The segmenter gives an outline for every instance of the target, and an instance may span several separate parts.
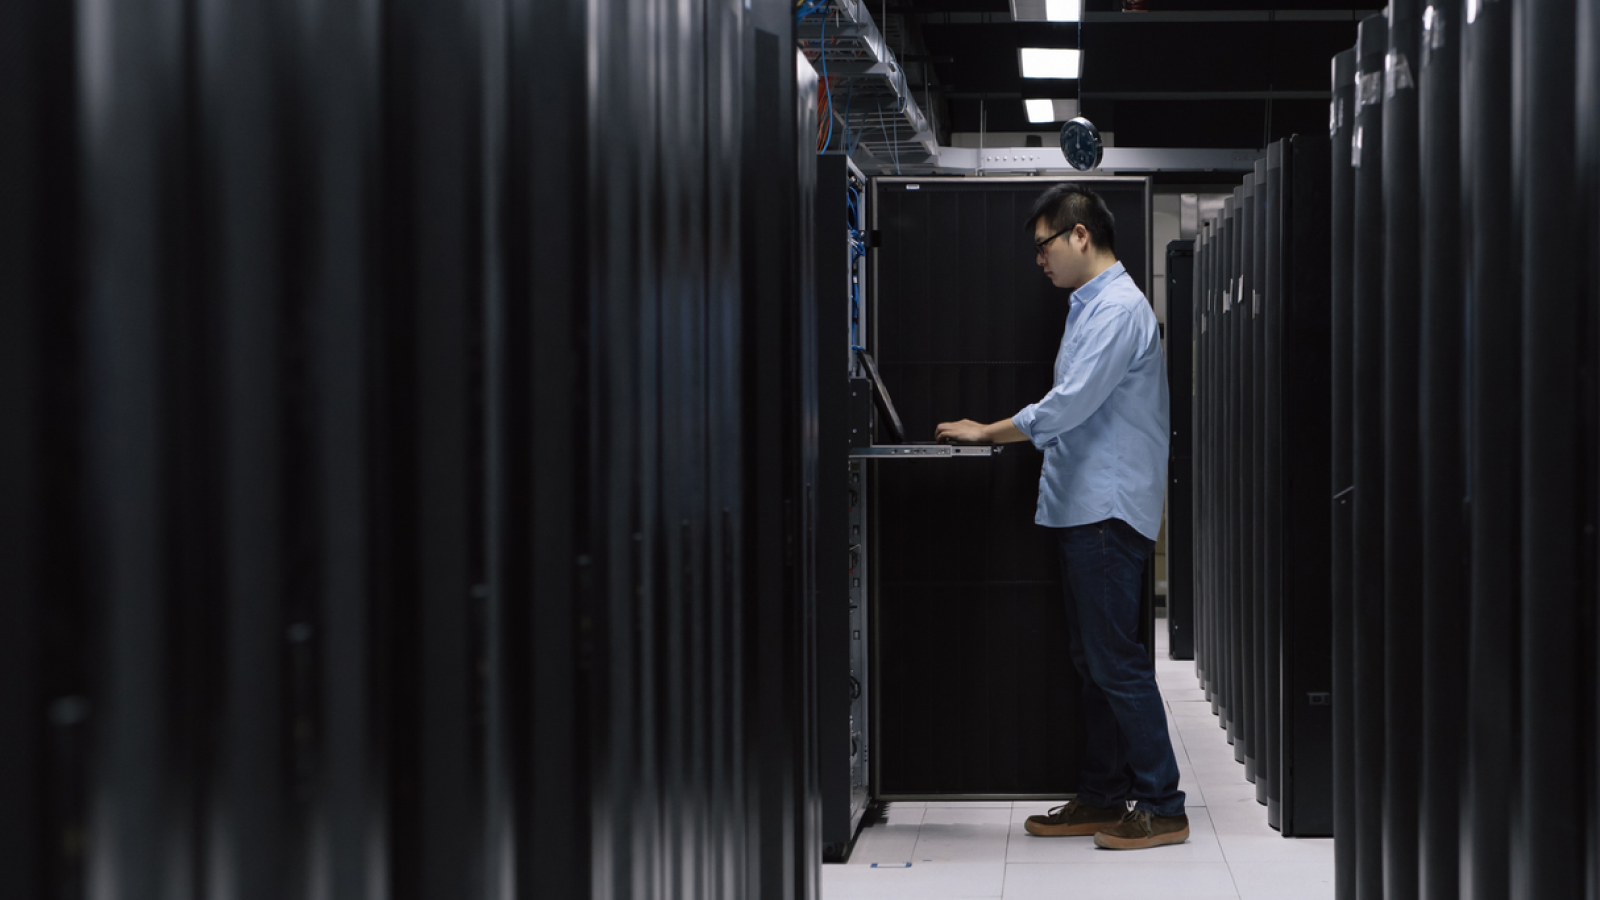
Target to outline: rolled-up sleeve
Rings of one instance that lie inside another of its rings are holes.
[[[1138,351],[1138,334],[1128,310],[1119,306],[1109,306],[1095,311],[1095,315],[1082,323],[1066,349],[1068,359],[1063,375],[1043,399],[1026,407],[1013,417],[1013,424],[1041,449],[1054,445],[1060,436],[1088,419],[1105,401],[1127,373]]]

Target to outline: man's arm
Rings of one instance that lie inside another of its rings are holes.
[[[1125,376],[1140,351],[1140,332],[1126,309],[1115,307],[1099,312],[1081,324],[1070,362],[1061,379],[1042,400],[1027,407],[1013,417],[1013,424],[1038,446],[1044,447],[1083,422],[1101,406]]]
[[[1013,423],[1012,419],[1008,418],[986,425],[972,420],[944,423],[937,425],[935,439],[941,443],[957,442],[964,443],[1009,443],[1025,441],[1029,438]]]

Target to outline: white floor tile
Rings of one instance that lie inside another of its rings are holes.
[[[924,829],[933,825],[1009,825],[1013,811],[1009,803],[1003,807],[930,807],[926,810],[922,821]]]
[[[1208,862],[1177,862],[1167,863],[1150,861],[1141,865],[1113,866],[1091,863],[1008,864],[1003,897],[1007,900],[1120,900],[1141,896],[1182,898],[1186,900],[1232,900],[1239,897],[1227,864]]]
[[[891,803],[883,813],[885,824],[892,825],[904,825],[919,826],[922,822],[926,811],[924,807],[919,805],[913,806]]]
[[[1001,898],[1006,873],[1004,862],[915,864],[904,868],[873,868],[869,866],[824,866],[822,883],[824,900],[930,900],[935,897],[956,900]]]
[[[920,834],[920,825],[877,825],[861,829],[849,858],[849,865],[861,865],[905,863],[912,861],[916,844]]]
[[[1246,835],[1228,832],[1225,827],[1219,830],[1218,839],[1228,863],[1295,862],[1332,867],[1334,859],[1333,839],[1286,839],[1275,833]]]
[[[1022,824],[1028,815],[1044,813],[1066,801],[943,801],[890,804],[887,822],[864,829],[848,865],[825,866],[823,900],[985,898],[1090,900],[1151,894],[1197,900],[1326,900],[1333,896],[1333,841],[1324,839],[1285,839],[1267,824],[1267,809],[1255,800],[1256,794],[1194,676],[1193,663],[1165,660],[1164,642],[1158,641],[1158,673],[1191,825],[1191,839],[1183,845],[1131,852],[1099,851],[1089,838],[1038,838],[1026,834]]]
[[[1237,863],[1229,864],[1242,900],[1332,900],[1335,896],[1333,865],[1329,864],[1322,868],[1300,861],[1295,862]]]
[[[924,824],[912,856],[913,863],[942,862],[1003,862],[1006,858],[1010,825],[946,825]]]
[[[1175,718],[1185,719],[1202,717],[1207,720],[1214,721],[1214,714],[1208,701],[1202,700],[1192,701],[1169,701],[1169,707]]]

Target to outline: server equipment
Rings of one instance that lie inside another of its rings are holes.
[[[1591,809],[1558,834],[1547,835],[1549,797],[1571,791],[1600,755],[1593,655],[1597,508],[1597,347],[1593,240],[1596,233],[1600,15],[1591,2],[1396,3],[1360,27],[1355,134],[1342,134],[1340,83],[1348,80],[1349,54],[1336,59],[1335,154],[1350,142],[1349,170],[1335,160],[1333,223],[1335,490],[1352,490],[1354,518],[1334,520],[1337,753],[1337,897],[1578,896],[1593,889],[1600,825]],[[1348,546],[1354,579],[1342,578]],[[1372,813],[1380,784],[1383,815]]]
[[[1354,187],[1351,304],[1351,533],[1353,694],[1355,757],[1357,889],[1360,896],[1380,896],[1383,889],[1384,683],[1384,504],[1382,402],[1384,221],[1382,185],[1384,64],[1387,51],[1387,20],[1377,14],[1361,21],[1358,42],[1355,136],[1352,148]]]
[[[853,424],[860,433],[851,394],[867,394],[867,387],[851,377],[857,369],[852,347],[859,345],[860,283],[867,239],[861,216],[867,181],[843,154],[822,154],[816,159],[813,254],[817,341],[819,462],[816,486],[817,508],[815,571],[816,594],[817,752],[822,817],[821,828],[825,860],[842,859],[868,807],[868,684],[864,612],[864,465],[850,458]]]
[[[1197,492],[1194,463],[1197,441],[1192,429],[1195,418],[1196,302],[1195,240],[1170,241],[1166,248],[1167,296],[1167,339],[1171,432],[1171,457],[1169,462],[1168,495],[1167,589],[1166,602],[1169,656],[1174,659],[1194,659],[1195,651],[1194,514]]]
[[[1415,77],[1420,61],[1423,0],[1391,0],[1388,17],[1388,47],[1384,65],[1381,160],[1385,249],[1383,256],[1381,406],[1383,456],[1384,664],[1383,872],[1387,896],[1414,895],[1419,877],[1416,821],[1420,802],[1422,729],[1422,658],[1417,649],[1422,643],[1422,506],[1420,438],[1420,363],[1421,240],[1418,93]]]
[[[1419,86],[1421,193],[1421,297],[1419,445],[1422,495],[1423,715],[1421,805],[1418,820],[1420,893],[1425,897],[1454,897],[1459,892],[1460,800],[1467,708],[1462,684],[1466,683],[1467,617],[1461,614],[1467,583],[1463,569],[1466,541],[1462,366],[1465,334],[1460,304],[1463,293],[1459,251],[1461,236],[1460,64],[1463,19],[1458,8],[1431,5],[1424,11]]]
[[[1462,82],[1465,293],[1467,307],[1466,416],[1470,553],[1467,772],[1463,811],[1463,891],[1479,897],[1512,895],[1511,849],[1521,762],[1513,723],[1519,722],[1522,536],[1522,479],[1509,475],[1522,470],[1522,342],[1521,241],[1493,245],[1493,235],[1504,229],[1519,235],[1525,225],[1516,189],[1521,179],[1511,174],[1523,158],[1500,115],[1512,107],[1513,13],[1509,4],[1481,4],[1464,28]]]
[[[1331,678],[1328,477],[1329,255],[1327,241],[1329,140],[1300,136],[1271,145],[1263,162],[1236,192],[1237,204],[1225,203],[1220,221],[1202,229],[1194,264],[1202,280],[1196,291],[1196,471],[1202,494],[1196,508],[1197,550],[1195,573],[1199,641],[1196,664],[1235,743],[1236,757],[1255,781],[1265,820],[1288,836],[1325,836],[1332,831]]]
[[[1066,643],[1063,598],[1053,534],[1033,525],[1042,456],[1024,443],[986,461],[944,464],[878,460],[870,491],[872,790],[878,799],[973,798],[1058,798],[1075,792],[1080,742],[1077,674],[1061,664]],[[893,390],[909,437],[931,437],[936,423],[960,416],[996,420],[1012,414],[1047,392],[1069,296],[1042,279],[1023,225],[1036,197],[1058,179],[946,179],[878,178],[873,181],[872,224],[879,243],[873,250],[868,346]],[[1117,220],[1117,253],[1140,288],[1148,288],[1150,197],[1147,178],[1081,178],[1105,198]],[[1147,587],[1141,619],[1145,646],[1153,647],[1153,600]]]
[[[686,16],[660,16],[645,2],[182,3],[137,0],[94,8],[20,0],[0,15],[0,603],[0,866],[7,896],[438,898],[639,896],[816,898],[821,871],[810,657],[817,400],[808,273],[817,78],[794,51],[792,3],[710,0]]]
[[[1353,238],[1354,171],[1352,163],[1355,142],[1357,97],[1357,51],[1353,48],[1334,56],[1331,112],[1332,156],[1330,225],[1331,295],[1330,435],[1331,565],[1335,775],[1335,891],[1340,900],[1353,897],[1356,883],[1357,834],[1356,811],[1353,629],[1354,625],[1351,556],[1352,431],[1351,368],[1352,313],[1351,258]]]

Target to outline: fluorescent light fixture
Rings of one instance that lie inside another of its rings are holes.
[[[1081,17],[1081,0],[1046,0],[1046,20],[1053,22],[1078,22]]]
[[[1023,78],[1075,79],[1080,77],[1082,60],[1081,51],[1073,49],[1020,48],[1020,67]]]
[[[1020,22],[1026,21],[1077,22],[1081,20],[1082,0],[1009,0],[1013,20]]]
[[[1078,115],[1078,102],[1073,99],[1056,99],[1034,99],[1024,100],[1029,122],[1035,124],[1046,124],[1070,120]]]

